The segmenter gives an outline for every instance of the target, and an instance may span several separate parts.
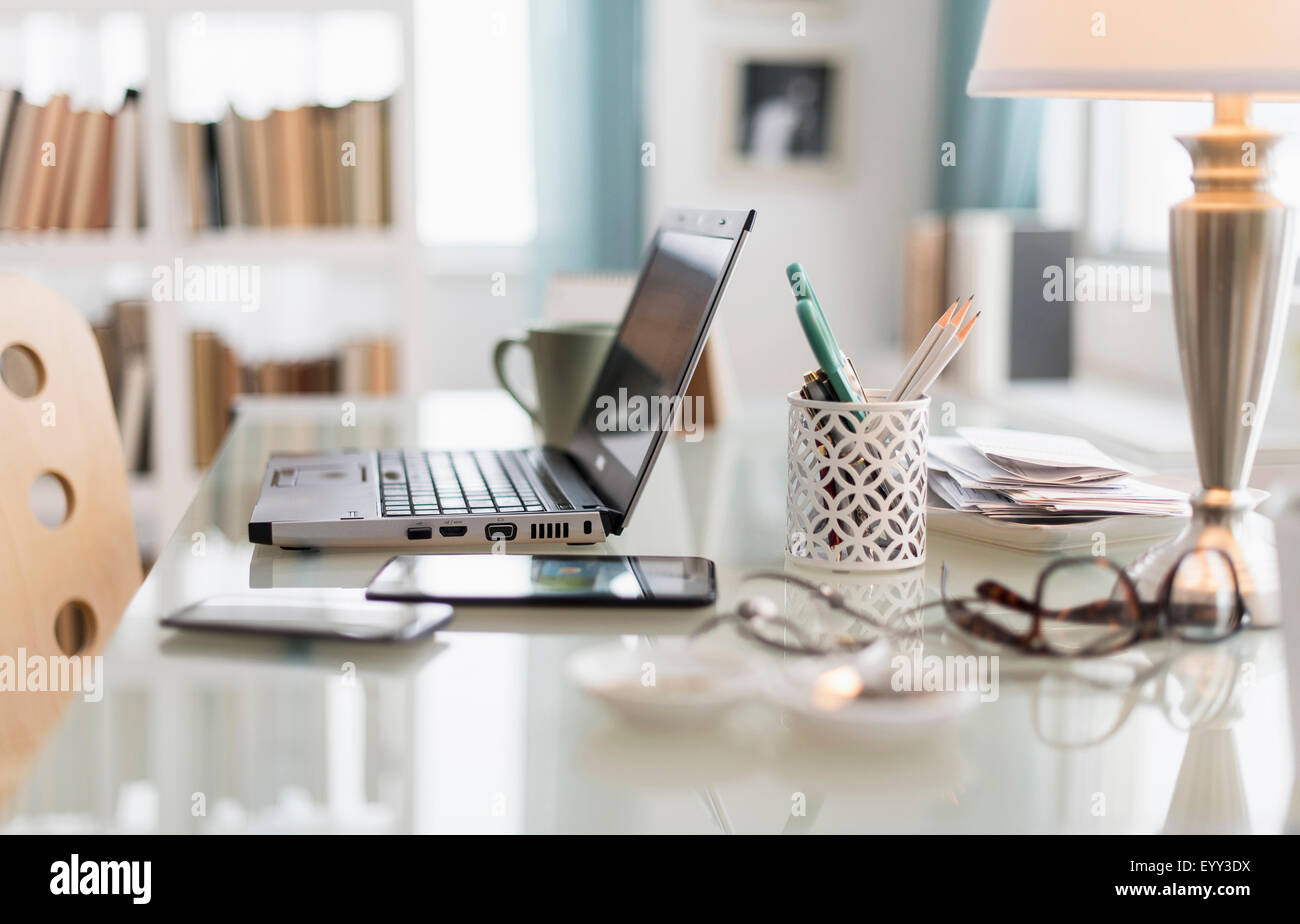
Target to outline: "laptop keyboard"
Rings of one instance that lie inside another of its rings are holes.
[[[379,452],[382,508],[383,515],[392,517],[537,512],[544,511],[545,507],[527,480],[521,476],[513,478],[498,452],[436,452],[387,450]]]

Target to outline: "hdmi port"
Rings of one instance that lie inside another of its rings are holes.
[[[441,536],[448,537],[458,537],[465,536],[468,531],[468,526],[442,526],[438,528]]]

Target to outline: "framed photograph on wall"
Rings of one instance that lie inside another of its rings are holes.
[[[849,89],[847,61],[838,53],[823,51],[795,57],[767,51],[756,50],[733,53],[729,59],[722,119],[723,170],[759,171],[795,174],[833,176],[841,173],[844,166],[845,102]]]

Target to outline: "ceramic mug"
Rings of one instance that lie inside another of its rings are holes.
[[[567,445],[583,413],[616,331],[615,325],[600,323],[564,323],[532,325],[526,331],[505,337],[495,345],[493,356],[494,369],[500,385],[526,411],[541,430],[545,445],[559,447]],[[505,369],[506,356],[514,346],[524,347],[531,355],[535,384],[535,403],[531,404],[508,382]]]

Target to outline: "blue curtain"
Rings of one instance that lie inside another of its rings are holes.
[[[939,166],[936,208],[945,211],[967,208],[1036,208],[1039,141],[1043,115],[1043,101],[1030,99],[973,98],[966,95],[966,83],[974,61],[988,4],[987,0],[945,0],[944,19],[942,102],[939,142],[956,142],[956,166]]]
[[[557,272],[635,269],[642,257],[643,170],[640,159],[644,139],[642,91],[642,0],[530,0],[535,160],[538,226],[535,254],[537,292],[540,297],[549,276]]]

